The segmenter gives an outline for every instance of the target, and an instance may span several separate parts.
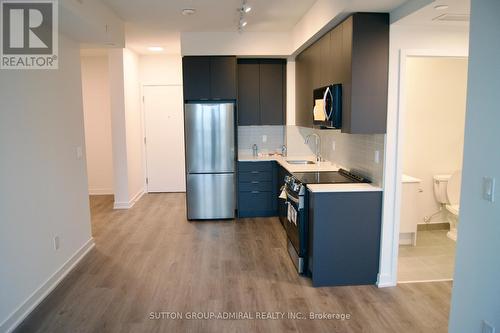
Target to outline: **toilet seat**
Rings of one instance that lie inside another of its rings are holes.
[[[459,210],[460,206],[457,204],[453,205],[446,205],[446,209],[451,213],[457,216],[459,215]]]

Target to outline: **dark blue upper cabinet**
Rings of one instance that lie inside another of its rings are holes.
[[[238,59],[238,124],[242,126],[251,125],[284,125],[286,121],[285,117],[286,99],[286,61],[282,59]]]
[[[285,72],[284,74],[285,67],[284,63],[269,61],[262,61],[260,65],[260,117],[261,125],[285,125]]]
[[[236,58],[231,56],[221,56],[219,57],[210,57],[210,87],[211,91],[210,94],[212,100],[235,100],[237,95],[236,90],[236,73],[237,69]]]
[[[188,56],[190,57],[183,57],[183,78],[184,100],[210,100],[210,57]]]
[[[207,100],[235,100],[237,95],[236,90],[236,58],[233,56],[185,56],[183,59],[183,76],[184,100],[200,101]]]
[[[354,13],[302,52],[296,58],[296,125],[308,127],[313,127],[312,111],[314,102],[313,97],[313,90],[329,84],[342,84],[342,132],[353,134],[369,134],[386,133],[388,77],[389,45],[389,14],[383,13]]]
[[[260,101],[259,66],[258,62],[247,62],[238,64],[238,124],[241,126],[255,125],[260,124]]]

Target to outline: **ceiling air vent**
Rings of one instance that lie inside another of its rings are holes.
[[[469,22],[470,16],[471,15],[465,14],[457,14],[445,13],[434,18],[433,21],[455,22]]]

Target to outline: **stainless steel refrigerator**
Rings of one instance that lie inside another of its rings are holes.
[[[235,217],[235,112],[234,103],[187,103],[185,108],[186,167],[187,189],[187,216],[189,220],[198,219],[227,219]]]

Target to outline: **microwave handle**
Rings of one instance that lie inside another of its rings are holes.
[[[326,120],[329,121],[333,112],[333,103],[334,102],[330,103],[330,107],[329,111],[325,110],[327,109],[327,104],[326,102],[328,94],[330,95],[330,100],[334,101],[333,100],[333,96],[330,87],[327,87],[325,90],[323,97],[323,101],[324,109],[323,111],[325,115]]]

